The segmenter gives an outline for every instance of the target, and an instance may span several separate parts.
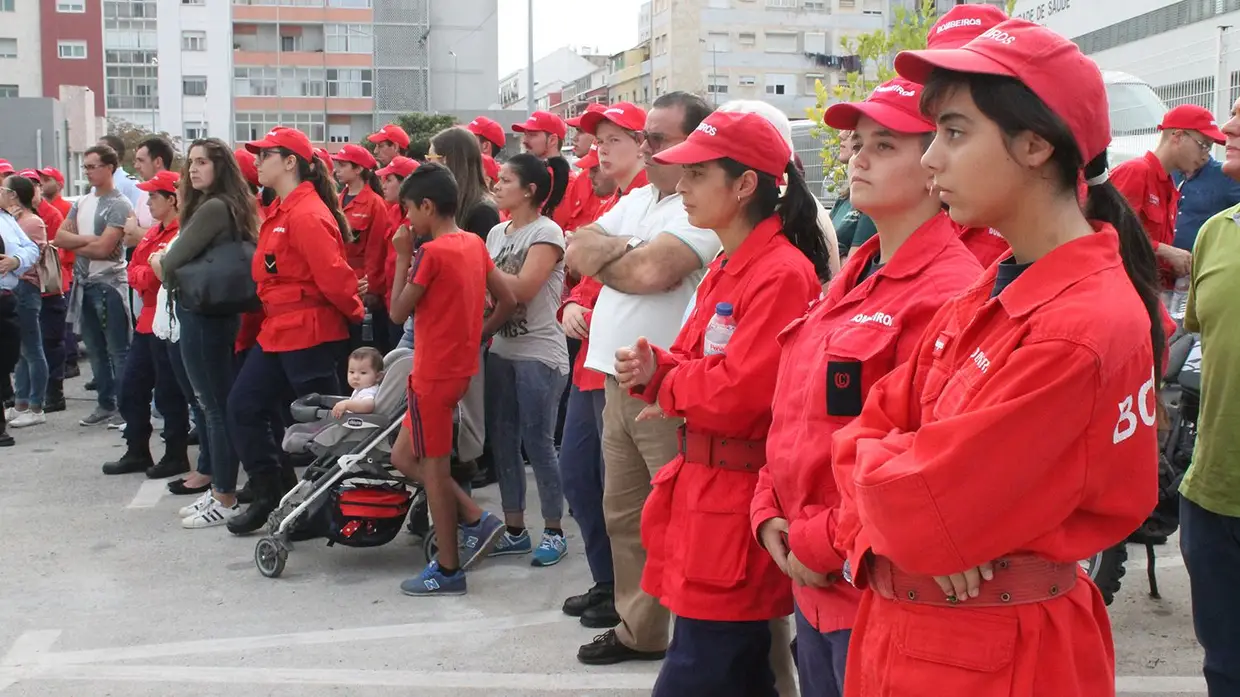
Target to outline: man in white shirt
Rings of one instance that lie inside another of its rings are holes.
[[[675,457],[678,449],[677,430],[684,420],[669,418],[636,422],[636,416],[646,404],[620,389],[614,375],[615,351],[645,335],[653,344],[669,347],[679,332],[683,312],[720,245],[715,233],[690,226],[680,195],[674,193],[682,168],[653,164],[653,155],[686,139],[711,110],[700,97],[676,91],[657,98],[647,116],[642,148],[649,185],[631,192],[595,223],[578,229],[571,237],[565,263],[583,276],[593,276],[605,285],[595,306],[591,322],[586,367],[607,374],[603,437],[605,476],[603,505],[615,569],[615,605],[622,624],[579,649],[578,659],[585,664],[603,665],[631,660],[661,660],[668,646],[669,613],[657,600],[641,591],[640,581],[646,557],[640,538],[641,513],[657,470]]]

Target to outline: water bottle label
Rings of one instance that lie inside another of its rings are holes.
[[[703,351],[704,355],[726,355],[726,343],[719,343],[706,340],[704,343]]]

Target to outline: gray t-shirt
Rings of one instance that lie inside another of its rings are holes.
[[[551,244],[561,251],[561,258],[549,278],[532,301],[520,304],[510,319],[502,326],[494,337],[490,350],[498,356],[512,360],[537,360],[567,375],[569,368],[569,360],[565,336],[556,319],[561,298],[565,272],[562,257],[565,243],[563,231],[555,222],[544,216],[521,228],[512,228],[511,223],[503,222],[491,229],[487,236],[487,248],[498,269],[513,276],[519,274],[530,248],[538,244]]]
[[[72,206],[67,217],[76,227],[76,233],[85,236],[102,236],[108,227],[124,228],[132,207],[129,201],[122,193],[115,189],[103,195],[87,194],[79,198]],[[126,262],[124,253],[123,238],[118,238],[116,249],[108,259],[88,259],[80,254],[75,261],[75,280],[87,285],[103,284],[119,288],[127,285]]]

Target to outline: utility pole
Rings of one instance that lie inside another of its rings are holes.
[[[1213,112],[1217,121],[1223,122],[1231,112],[1232,108],[1229,74],[1229,62],[1227,52],[1227,39],[1232,27],[1228,25],[1219,25],[1216,48],[1217,56],[1217,70],[1215,80],[1215,96]],[[1212,148],[1217,151],[1219,146]]]
[[[528,33],[527,40],[528,44],[527,63],[527,107],[528,115],[532,115],[535,110],[536,101],[534,91],[535,80],[534,75],[534,67],[535,63],[534,54],[534,0],[528,0],[527,4],[528,8],[527,14],[528,18]]]

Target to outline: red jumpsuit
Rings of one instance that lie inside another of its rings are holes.
[[[642,540],[648,554],[641,587],[680,617],[722,621],[754,621],[786,616],[792,611],[790,582],[749,533],[749,510],[764,454],[779,355],[777,333],[803,312],[822,289],[809,260],[782,235],[780,218],[772,216],[758,225],[730,258],[716,258],[698,289],[696,307],[669,351],[656,349],[658,368],[653,379],[635,395],[660,406],[667,415],[686,418],[681,453],[657,473],[642,515]],[[724,354],[703,356],[704,333],[718,302],[732,303],[737,326]]]
[[[805,317],[794,321],[780,336],[779,375],[773,400],[772,422],[767,439],[767,466],[761,471],[751,508],[751,524],[755,537],[761,524],[773,518],[784,518],[791,524],[790,547],[801,563],[820,574],[839,574],[842,560],[832,552],[839,495],[832,472],[830,436],[858,416],[866,394],[877,381],[910,358],[924,330],[939,307],[977,279],[983,269],[958,238],[956,226],[945,213],[939,213],[919,227],[885,266],[862,282],[857,280],[881,246],[878,235],[864,242]],[[824,633],[851,628],[862,594],[847,583],[821,588],[795,586],[791,586],[799,610],[817,631]]]
[[[997,230],[988,227],[986,228],[958,228],[961,242],[974,254],[983,269],[988,268],[994,263],[1011,254],[1010,246]]]
[[[175,218],[169,225],[157,223],[150,228],[136,247],[127,266],[127,277],[129,286],[140,294],[142,308],[136,323],[135,332],[142,334],[152,334],[154,317],[158,304],[158,293],[162,285],[149,263],[149,258],[152,253],[166,246],[179,232],[179,221]]]
[[[836,546],[847,553],[854,584],[866,590],[853,632],[845,693],[851,697],[927,695],[1105,697],[1115,694],[1114,651],[1105,603],[1075,562],[1121,541],[1144,520],[1157,501],[1156,394],[1149,317],[1124,270],[1115,229],[1103,224],[1096,233],[1061,246],[1029,267],[996,298],[990,298],[998,266],[992,266],[973,287],[944,306],[931,323],[910,360],[874,387],[859,418],[834,436],[835,473],[843,498]],[[996,580],[982,583],[983,597],[952,605],[925,589],[928,576],[958,573],[995,560]],[[1068,576],[1052,586],[1037,569],[1003,577],[1020,559]],[[924,592],[880,594],[899,573],[902,583],[917,581]]]
[[[1180,194],[1171,176],[1152,152],[1147,152],[1144,157],[1124,162],[1110,172],[1110,181],[1130,203],[1156,251],[1160,245],[1173,245]],[[1164,289],[1174,288],[1175,276],[1170,266],[1160,263],[1160,276]]]
[[[342,212],[349,226],[351,237],[345,244],[347,262],[355,271],[358,278],[365,276],[371,288],[377,291],[385,288],[384,267],[391,222],[386,201],[368,186],[363,186],[358,194],[344,205],[345,193],[341,193]]]

